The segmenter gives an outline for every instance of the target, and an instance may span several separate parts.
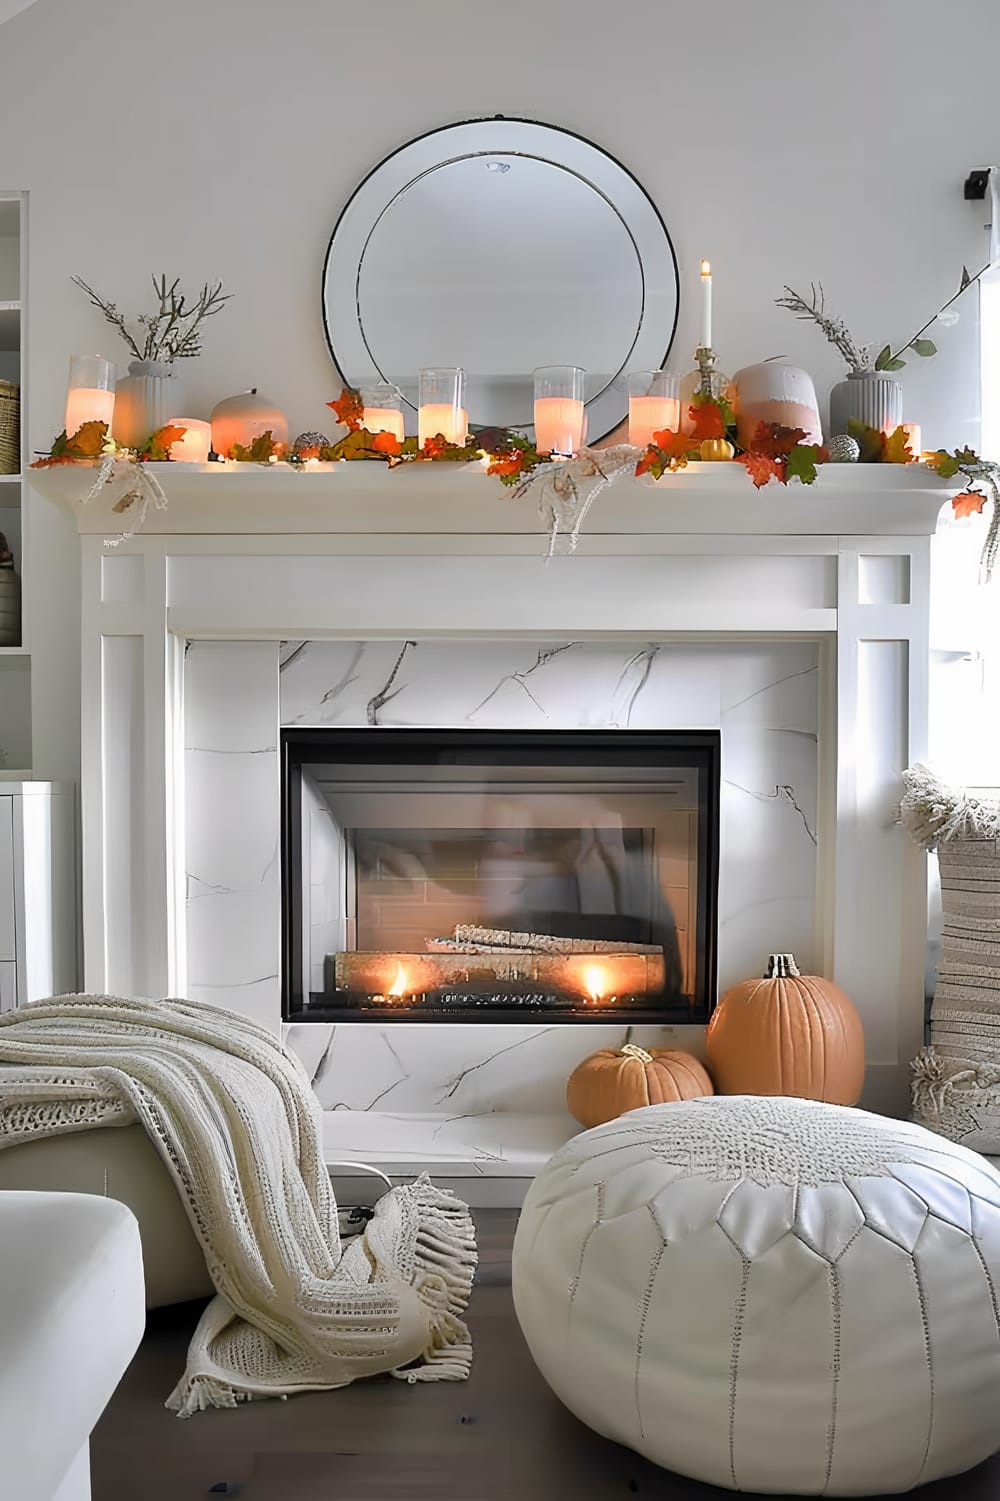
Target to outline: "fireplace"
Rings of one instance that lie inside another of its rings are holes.
[[[312,728],[282,730],[283,1013],[288,1021],[641,1021],[705,1021],[715,997],[719,821],[720,737],[718,731],[542,731]]]

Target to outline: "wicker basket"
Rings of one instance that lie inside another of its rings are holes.
[[[18,385],[10,382],[0,381],[0,474],[15,474],[20,472],[20,391]]]

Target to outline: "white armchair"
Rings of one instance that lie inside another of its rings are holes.
[[[0,1191],[0,1447],[4,1495],[16,1501],[90,1501],[89,1436],[141,1341],[145,1319],[143,1271],[137,1221],[120,1202],[87,1194]]]

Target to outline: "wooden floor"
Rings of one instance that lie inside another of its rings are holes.
[[[410,1386],[385,1378],[335,1392],[246,1405],[232,1412],[209,1411],[181,1423],[161,1405],[183,1370],[186,1344],[200,1308],[192,1305],[152,1314],[146,1338],[92,1438],[93,1501],[193,1501],[213,1495],[239,1496],[244,1501],[511,1501],[544,1501],[563,1496],[578,1501],[628,1501],[635,1497],[672,1501],[719,1501],[730,1494],[669,1474],[593,1434],[562,1408],[534,1369],[514,1318],[510,1290],[510,1249],[516,1215],[508,1210],[478,1213],[481,1264],[469,1316],[477,1353],[469,1382]],[[920,1490],[920,1501],[1000,1501],[1000,1457],[970,1474]]]

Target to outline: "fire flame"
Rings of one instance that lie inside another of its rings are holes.
[[[402,997],[406,994],[408,986],[408,981],[406,971],[402,962],[399,962],[394,980],[387,993],[390,998],[398,998]]]
[[[608,984],[608,977],[605,970],[600,965],[589,965],[583,970],[583,982],[591,999],[596,1002],[602,999],[607,992]]]

